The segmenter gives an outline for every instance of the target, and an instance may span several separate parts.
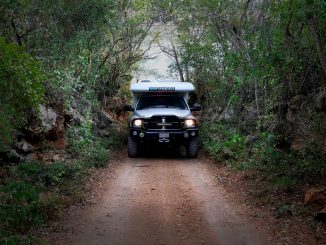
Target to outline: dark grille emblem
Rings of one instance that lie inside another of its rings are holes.
[[[166,126],[170,126],[173,124],[171,123],[166,123],[166,118],[162,117],[162,123],[158,123],[157,125],[160,126],[162,126],[162,130],[165,130],[166,128]]]
[[[145,121],[145,125],[146,129],[151,130],[178,130],[182,129],[181,121],[183,122],[183,120],[180,120],[175,116],[168,116],[163,115],[159,116],[154,116],[149,119],[146,119]]]

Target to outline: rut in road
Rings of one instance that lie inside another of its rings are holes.
[[[72,227],[73,232],[60,240],[54,241],[58,244],[199,244],[272,244],[266,232],[252,222],[241,212],[241,208],[237,208],[228,201],[228,194],[216,183],[216,170],[213,165],[203,160],[198,160],[179,158],[165,158],[135,159],[123,158],[118,165],[113,166],[113,173],[107,175],[107,179],[101,188],[103,188],[101,195],[95,206],[82,210],[68,222]]]

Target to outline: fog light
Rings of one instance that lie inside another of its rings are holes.
[[[145,136],[143,132],[141,132],[140,134],[139,132],[139,137],[143,138]]]
[[[184,134],[184,138],[188,138],[189,136],[188,132],[185,132]]]
[[[137,131],[133,131],[133,135],[136,136],[137,136]]]
[[[196,134],[195,130],[194,132],[193,130],[191,133],[191,136],[195,136]]]

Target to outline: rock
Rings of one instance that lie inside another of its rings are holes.
[[[291,144],[291,149],[296,150],[294,151],[299,151],[303,149],[305,145],[305,143],[304,139],[296,137],[297,138],[294,138]]]
[[[93,119],[95,124],[96,124],[98,128],[103,129],[111,126],[112,124],[112,119],[108,113],[103,110],[99,111],[98,111],[93,114],[94,115]]]
[[[226,121],[232,118],[234,114],[234,111],[232,107],[231,106],[227,106],[229,107],[226,107],[222,113],[218,116],[217,121],[219,121],[226,120]]]
[[[93,128],[94,134],[100,137],[108,137],[110,134],[111,129],[112,125],[112,119],[108,113],[102,110],[100,111],[94,111],[93,114],[93,118],[94,126]]]
[[[282,205],[276,209],[276,218],[279,218],[287,216],[292,216],[292,211],[290,207],[291,206],[289,206],[285,204],[283,205]]]
[[[47,139],[52,140],[56,140],[61,138],[64,137],[65,125],[65,120],[63,116],[58,115],[56,119],[55,125],[52,128],[52,129],[47,132]]]
[[[71,107],[68,112],[64,115],[65,121],[65,122],[70,124],[73,125],[79,125],[83,122],[85,121],[85,117],[83,115],[78,112],[78,110]]]
[[[326,188],[313,188],[308,190],[307,190],[304,197],[304,204],[306,205],[311,204],[316,205],[321,207],[325,205],[326,205]]]
[[[290,100],[288,104],[288,109],[286,115],[286,120],[291,123],[293,123],[297,120],[298,116],[298,113],[301,107],[302,101],[302,97],[301,95],[297,95]]]
[[[63,137],[64,138],[61,138],[53,142],[54,143],[50,142],[53,144],[49,144],[54,148],[59,149],[65,149],[68,145],[67,139]]]
[[[51,108],[48,108],[43,105],[41,105],[40,108],[40,118],[42,126],[45,130],[43,131],[48,131],[52,129],[56,124],[57,117],[57,113]]]
[[[12,149],[12,151],[11,149],[8,155],[8,160],[13,161],[19,161],[23,159],[23,158],[16,150]]]
[[[288,103],[288,107],[295,110],[299,110],[301,106],[302,100],[302,96],[300,95],[296,95],[298,96],[294,96],[293,99],[292,97]]]
[[[28,162],[37,162],[39,159],[38,154],[34,153],[32,153],[30,154],[25,157],[25,161]]]
[[[59,161],[64,159],[58,154],[55,154],[57,155],[54,155],[52,159],[54,160],[52,161],[56,161],[54,162]]]
[[[223,151],[223,156],[226,160],[232,158],[234,154],[231,150],[227,148],[223,148],[222,153]]]
[[[24,136],[29,142],[36,143],[40,141],[44,138],[45,138],[44,132],[42,127],[38,125],[34,124],[32,124],[27,127],[26,132]]]
[[[18,143],[16,145],[17,149],[25,153],[29,153],[35,150],[35,147],[24,139],[22,140]]]
[[[321,209],[318,213],[317,211],[316,220],[326,222],[326,204],[323,209]]]
[[[326,91],[322,91],[318,93],[315,98],[315,103],[318,110],[326,112]]]
[[[53,162],[53,158],[55,154],[54,152],[39,152],[37,156],[39,161],[44,162]]]
[[[256,142],[259,138],[257,135],[248,135],[246,138],[246,143],[250,144],[250,145]]]
[[[54,108],[50,107],[46,107],[42,104],[40,107],[39,113],[35,113],[34,117],[30,120],[24,138],[33,143],[37,143],[45,139],[55,140],[63,136],[64,132],[65,120],[63,116],[56,112]],[[62,110],[61,107],[57,110]]]

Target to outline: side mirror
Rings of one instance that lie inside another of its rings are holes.
[[[200,104],[196,103],[191,106],[190,107],[190,111],[200,111],[202,108]]]
[[[134,111],[134,108],[130,105],[125,105],[123,108],[124,111]]]

